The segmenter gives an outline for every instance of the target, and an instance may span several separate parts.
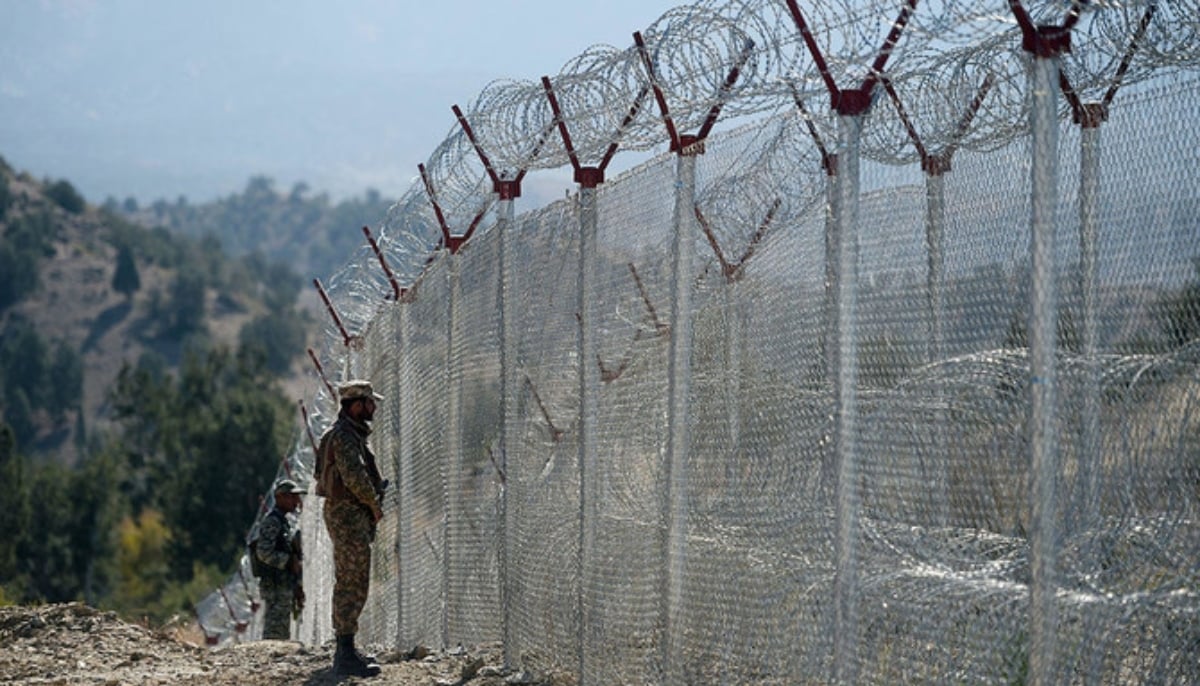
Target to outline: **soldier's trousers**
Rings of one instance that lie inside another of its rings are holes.
[[[354,501],[326,499],[323,511],[324,519],[332,543],[335,578],[332,600],[332,623],[335,635],[356,634],[360,615],[368,595],[370,576],[370,561],[374,524],[370,511]]]
[[[259,584],[260,593],[264,606],[264,614],[262,638],[266,639],[289,640],[290,636],[291,611],[293,604],[293,591],[290,581],[275,581],[265,577],[260,579]]]

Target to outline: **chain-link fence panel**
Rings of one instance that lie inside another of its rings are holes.
[[[327,347],[315,358],[335,378],[367,374],[387,396],[371,439],[391,484],[377,541],[365,629],[370,641],[402,647],[502,640],[510,666],[589,683],[1192,683],[1200,663],[1200,224],[1193,2],[1071,3],[824,2],[812,7],[747,0],[702,3],[668,12],[625,50],[593,48],[551,80],[562,106],[540,102],[552,88],[524,82],[493,83],[470,112],[480,138],[453,133],[421,170],[425,201],[411,191],[391,214],[382,253],[362,252],[329,281]],[[479,151],[492,150],[505,167],[575,166],[578,194],[512,218],[513,174],[493,178]],[[316,498],[300,516],[310,554],[299,637],[325,641],[331,569]],[[198,615],[215,637],[253,633],[253,596],[232,583]],[[642,149],[665,140],[670,150],[606,182],[601,173],[617,144]],[[412,280],[390,285],[371,258],[387,256]],[[309,425],[319,434],[334,409],[320,389]],[[467,241],[449,227],[483,227]]]

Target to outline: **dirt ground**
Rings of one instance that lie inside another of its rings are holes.
[[[331,672],[332,645],[313,648],[295,642],[273,641],[248,642],[210,649],[186,639],[181,632],[156,631],[122,621],[114,614],[76,603],[33,607],[0,607],[0,684],[61,685],[92,684],[106,686],[184,684],[226,686],[373,684],[384,686],[555,686],[551,681],[537,680],[524,673],[506,673],[498,644],[426,654],[403,655],[396,652],[378,654],[383,674],[370,679],[350,678],[340,679]]]

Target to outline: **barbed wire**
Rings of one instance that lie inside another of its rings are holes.
[[[958,2],[954,0],[833,0],[802,4],[787,0],[704,0],[669,10],[643,30],[630,33],[643,45],[589,47],[542,81],[511,79],[489,83],[466,108],[454,108],[456,120],[379,228],[379,245],[403,287],[418,279],[437,247],[482,225],[496,198],[493,178],[512,179],[524,171],[561,168],[573,162],[557,128],[567,129],[577,162],[594,165],[617,149],[642,152],[668,142],[667,119],[682,133],[698,131],[717,111],[726,122],[796,110],[809,133],[779,143],[800,166],[835,147],[838,134],[837,91],[869,86],[873,102],[865,117],[863,157],[894,166],[949,159],[957,149],[985,152],[1005,147],[1027,129],[1029,55],[1016,13],[1025,11],[1037,26],[1070,26],[1070,49],[1060,55],[1064,93],[1059,116],[1070,118],[1081,104],[1111,101],[1118,89],[1131,87],[1166,69],[1194,69],[1200,62],[1200,0],[1071,0]],[[393,288],[364,266],[377,258],[364,249],[329,281],[329,296],[354,326],[366,326],[381,293]],[[714,191],[705,198],[705,211],[714,218],[743,216],[732,193]],[[813,186],[788,191],[787,207],[799,207],[819,194],[820,180],[808,177]],[[792,174],[774,175],[783,157],[764,156],[761,178],[806,179]],[[551,108],[548,91],[558,100],[559,116]],[[752,189],[764,185],[739,178]]]
[[[788,3],[775,0],[709,0],[672,9],[639,33],[646,50],[593,45],[565,64],[550,80],[579,158],[595,161],[615,142],[624,150],[646,149],[664,143],[663,113],[655,107],[648,89],[657,84],[678,131],[695,131],[717,106],[727,119],[776,111],[799,99],[807,105],[806,115],[828,143],[836,139],[836,119],[827,85],[852,90],[874,75],[893,87],[926,149],[935,152],[949,148],[988,150],[1004,146],[1023,130],[1027,103],[1026,55],[1012,5],[1021,6],[1037,24],[1060,25],[1075,14],[1070,51],[1063,53],[1063,72],[1073,91],[1085,99],[1097,99],[1114,86],[1137,82],[1164,68],[1193,67],[1197,62],[1200,4],[1195,0],[1120,2],[1047,1],[1026,3],[889,0],[836,0],[797,7],[809,36],[804,36]],[[464,112],[479,146],[500,174],[569,165],[568,151],[553,130],[559,122],[550,109],[542,83],[510,79],[489,84]],[[476,216],[492,191],[486,172],[460,126],[456,125],[424,164],[443,210],[459,224]],[[864,143],[865,156],[891,164],[908,164],[920,158],[896,109],[881,103],[883,88],[876,88]],[[392,212],[386,229],[396,231],[405,221]],[[888,58],[884,74],[874,70],[882,54]],[[904,24],[894,45],[888,46],[888,35]],[[807,39],[824,62],[818,66]],[[975,102],[969,126],[961,125]]]
[[[1118,89],[1130,87],[1162,70],[1193,68],[1200,62],[1200,0],[989,2],[963,3],[950,0],[837,0],[805,5],[784,0],[707,0],[669,10],[643,30],[630,33],[643,44],[621,48],[595,44],[540,82],[513,79],[491,82],[466,109],[453,108],[457,119],[380,226],[379,246],[403,287],[415,282],[447,236],[463,236],[482,224],[496,197],[492,175],[508,180],[527,170],[557,168],[573,163],[556,127],[568,130],[577,162],[593,164],[620,150],[647,150],[668,141],[667,118],[680,133],[700,130],[716,110],[727,120],[797,110],[808,134],[779,139],[775,154],[762,157],[760,171],[739,176],[740,191],[709,189],[702,208],[714,225],[756,226],[735,197],[750,192],[783,198],[788,215],[820,195],[818,178],[776,171],[834,149],[838,136],[837,91],[874,83],[861,146],[864,157],[891,165],[932,164],[927,170],[949,169],[950,158],[957,149],[985,152],[1004,147],[1027,129],[1027,53],[1015,13],[1024,10],[1037,25],[1071,26],[1070,50],[1062,54],[1062,118],[1077,117],[1080,104],[1111,101]],[[393,289],[369,264],[378,258],[363,248],[326,284],[334,307],[344,313],[351,334],[368,326],[381,293]],[[784,178],[805,187],[770,190]],[[328,327],[329,340],[345,339],[343,331]],[[551,108],[548,91],[558,100],[559,116]],[[758,213],[774,200],[759,198]]]

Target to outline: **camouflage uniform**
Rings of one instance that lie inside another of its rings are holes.
[[[281,510],[274,508],[261,522],[254,554],[266,571],[259,578],[260,594],[264,604],[264,621],[262,639],[288,640],[290,636],[290,626],[295,590],[300,580],[290,569],[292,557],[299,554],[298,545],[298,532]]]
[[[323,514],[333,548],[335,579],[332,600],[332,621],[335,634],[340,636],[356,634],[358,620],[369,593],[371,546],[375,533],[372,503],[377,507],[382,497],[383,482],[376,465],[375,457],[367,445],[367,438],[371,430],[366,424],[341,413],[335,423],[321,438],[318,450],[321,457],[320,492],[325,495]]]

